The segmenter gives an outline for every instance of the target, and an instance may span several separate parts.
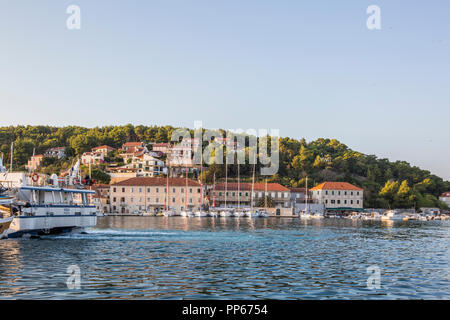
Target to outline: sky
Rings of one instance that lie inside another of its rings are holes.
[[[242,129],[279,129],[282,137],[314,139],[321,138],[336,138],[354,150],[395,161],[403,160],[450,180],[450,2],[445,0],[413,1],[352,0],[347,1],[229,0],[148,0],[113,1],[97,0],[46,1],[0,0],[0,126],[17,125],[79,125],[89,127],[124,124],[165,125],[193,127],[195,121],[202,121],[205,128]],[[81,12],[81,30],[69,30],[65,24],[69,16],[66,12],[68,5],[79,5]],[[381,10],[381,30],[369,30],[366,25],[368,5],[378,5]]]

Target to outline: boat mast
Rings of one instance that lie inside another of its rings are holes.
[[[307,176],[305,181],[306,187],[306,192],[305,196],[306,202],[306,213],[307,215],[309,211],[308,202],[308,178]]]
[[[227,179],[227,156],[225,159],[225,199],[224,203],[226,209],[227,207],[227,182],[228,184]]]
[[[264,204],[266,211],[267,209],[267,177],[265,180],[265,189],[264,200]]]
[[[201,165],[200,183],[201,187],[201,203],[200,212],[202,211],[203,207],[203,149],[201,145],[201,162],[200,167]]]
[[[256,158],[256,153],[255,156],[254,162],[253,166],[252,175],[252,180],[251,197],[251,212],[253,212],[253,200],[254,186],[255,174]]]
[[[186,178],[185,195],[185,211],[187,211],[187,197],[188,181],[188,168],[186,164],[186,170],[185,174]]]
[[[214,172],[213,179],[213,208],[215,208],[215,187],[216,181],[215,183],[216,179],[215,178],[216,176]]]
[[[10,161],[10,166],[9,171],[12,172],[13,164],[13,160],[14,144],[14,140],[11,144],[11,148],[10,153],[11,156]]]
[[[238,159],[236,159],[237,161],[237,167],[238,183],[238,195],[237,193],[238,199],[238,211],[240,208],[240,194],[239,196],[240,192],[240,172],[239,167],[240,167]]]

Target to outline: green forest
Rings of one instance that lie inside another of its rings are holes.
[[[280,165],[278,173],[266,179],[270,182],[278,182],[288,187],[304,187],[307,176],[310,188],[324,181],[345,181],[364,188],[364,207],[369,208],[403,208],[438,207],[448,209],[438,198],[441,193],[450,190],[450,182],[404,161],[391,162],[387,159],[380,159],[373,155],[368,155],[352,150],[338,140],[321,138],[308,142],[304,139],[298,140],[286,137],[280,139]],[[47,173],[58,173],[70,167],[75,159],[94,147],[105,144],[119,149],[122,144],[129,141],[158,142],[169,142],[172,133],[176,128],[169,126],[134,126],[129,124],[122,126],[110,126],[91,128],[75,126],[58,127],[46,126],[18,126],[0,127],[0,151],[3,155],[4,163],[8,160],[11,142],[14,142],[14,153],[13,158],[14,170],[23,170],[34,149],[36,154],[44,153],[48,148],[65,146],[68,158],[59,160],[44,158],[44,166],[41,171]],[[204,173],[203,181],[212,182],[214,175],[217,182],[225,177],[225,167],[213,164]],[[104,172],[104,165],[93,169],[93,178],[108,183],[108,177]],[[251,179],[252,169],[250,164],[240,165],[240,172],[243,180]],[[228,174],[230,178],[236,177],[237,165],[228,165]],[[258,176],[255,179],[262,181],[267,178]]]

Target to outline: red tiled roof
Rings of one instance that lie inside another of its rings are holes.
[[[123,147],[128,147],[137,146],[141,146],[142,144],[142,142],[127,142],[123,144]]]
[[[97,146],[99,147],[92,148],[92,152],[93,151],[100,149],[105,149],[105,148],[110,150],[114,150],[116,149],[107,145],[103,145],[101,146]]]
[[[310,190],[314,191],[315,190],[355,190],[362,191],[363,189],[346,182],[325,182],[315,187],[310,189]]]
[[[446,192],[445,192],[440,195],[440,197],[450,197],[450,191]]]
[[[169,143],[157,143],[153,144],[153,147],[168,147],[169,145]]]
[[[267,183],[267,191],[290,191],[289,189],[277,183]],[[252,184],[250,183],[240,183],[239,189],[243,191],[251,191],[252,189]],[[265,191],[266,189],[265,183],[255,183],[254,186],[254,191]],[[228,183],[227,186],[227,190],[238,190],[238,183]],[[215,186],[216,191],[217,190],[225,190],[225,183],[220,183]]]
[[[132,178],[118,182],[112,185],[113,186],[167,186],[167,179],[160,177],[135,177],[137,178]],[[169,186],[186,186],[186,178],[169,178]],[[199,183],[191,179],[188,179],[188,186],[200,187]]]

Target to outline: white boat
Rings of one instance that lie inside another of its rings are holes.
[[[164,215],[162,216],[168,217],[175,216],[176,214],[176,212],[170,209],[168,210],[167,210],[162,213]]]
[[[314,213],[310,216],[310,218],[315,219],[320,219],[324,218],[324,215],[320,213],[316,213],[318,212]]]
[[[251,211],[247,211],[245,210],[243,211],[241,216],[244,217],[251,217],[252,215]]]
[[[188,212],[183,210],[184,211],[181,211],[179,215],[182,217],[187,217],[188,216]]]
[[[213,211],[208,211],[210,212],[207,212],[206,216],[211,217],[216,217],[217,215],[217,213]]]
[[[69,189],[53,187],[45,187],[23,186],[13,190],[15,197],[14,204],[18,210],[18,215],[14,217],[7,233],[8,238],[20,237],[27,234],[32,235],[36,235],[67,232],[75,230],[82,230],[87,227],[94,227],[97,223],[96,207],[89,203],[88,194],[95,194],[95,191],[80,189]]]
[[[397,210],[389,210],[385,212],[385,213],[381,218],[381,220],[403,220],[404,216]]]
[[[269,217],[269,214],[264,210],[260,211],[259,210],[259,215],[257,215],[261,218],[265,218]]]
[[[220,211],[219,214],[220,217],[228,217],[229,215],[230,214],[226,211]]]

